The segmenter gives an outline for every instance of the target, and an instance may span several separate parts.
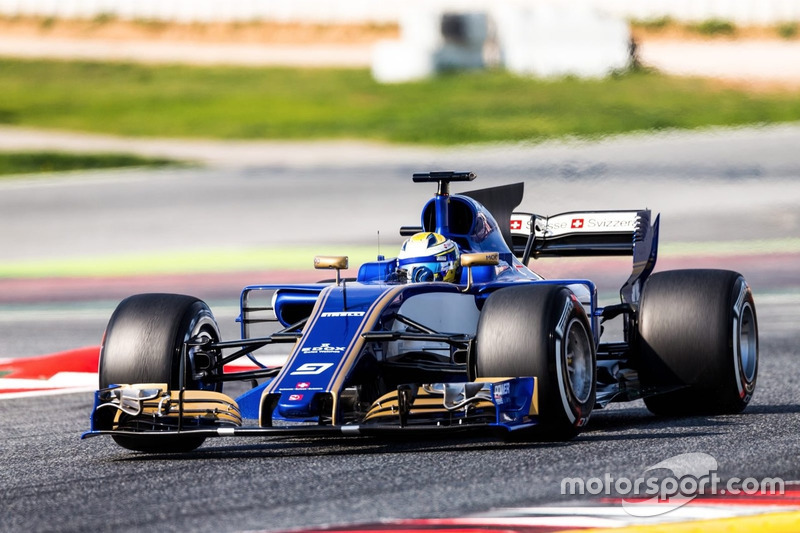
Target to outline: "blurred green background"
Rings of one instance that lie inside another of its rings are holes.
[[[711,78],[670,76],[638,65],[603,79],[556,78],[544,80],[514,75],[496,68],[465,72],[448,72],[423,81],[383,85],[374,80],[368,68],[294,68],[166,65],[114,62],[0,58],[0,125],[110,134],[124,136],[265,140],[285,139],[296,140],[355,139],[391,143],[441,146],[472,143],[533,142],[566,137],[590,138],[639,131],[767,124],[800,120],[800,91],[793,85],[736,83]],[[183,24],[141,20],[126,21],[107,13],[87,19],[65,20],[48,17],[0,16],[0,31],[7,36],[21,35],[33,39],[97,39],[92,47],[122,36],[140,41],[213,44],[222,41],[236,44],[285,45],[361,46],[365,51],[380,39],[396,39],[399,27],[390,25],[265,24],[261,22],[216,24]],[[797,22],[742,28],[730,21],[713,19],[689,24],[666,16],[629,22],[634,40],[713,40],[756,39],[788,42],[798,40]],[[88,168],[171,164],[165,159],[140,159],[119,154],[74,156],[50,151],[19,154],[0,151],[0,175]]]
[[[105,133],[127,136],[158,136],[239,139],[362,139],[391,142],[441,145],[512,141],[538,141],[566,136],[589,137],[643,130],[753,124],[800,120],[800,99],[794,91],[752,91],[706,79],[673,77],[643,70],[624,73],[600,80],[568,78],[545,80],[519,77],[499,70],[451,73],[420,82],[383,85],[374,81],[367,69],[308,69],[176,66],[54,61],[27,61],[0,59],[0,83],[3,95],[0,114],[1,124]]]

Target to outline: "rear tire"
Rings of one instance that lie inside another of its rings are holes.
[[[534,376],[538,379],[539,424],[530,430],[519,430],[512,435],[549,440],[565,440],[573,438],[586,423],[595,404],[596,388],[596,355],[589,322],[583,307],[567,287],[545,284],[503,288],[493,293],[484,304],[478,324],[476,338],[475,371],[477,377],[517,377]]]
[[[99,363],[99,386],[105,388],[114,384],[167,383],[172,390],[179,389],[181,355],[184,343],[193,337],[204,336],[216,342],[220,339],[219,329],[209,308],[204,302],[194,297],[172,294],[139,294],[127,298],[120,303],[110,318],[104,337]],[[184,452],[193,450],[202,444],[206,437],[175,435],[177,436],[133,437],[114,435],[114,440],[120,445],[131,450],[149,452]],[[221,391],[221,383],[207,383],[193,379],[188,367],[183,381],[187,389]]]
[[[739,273],[723,270],[678,270],[658,273],[651,276],[643,288],[639,316],[640,379],[644,388],[676,389],[670,392],[644,398],[650,412],[661,415],[724,414],[740,413],[748,404],[755,389],[758,366],[758,337],[755,305],[749,286]]]

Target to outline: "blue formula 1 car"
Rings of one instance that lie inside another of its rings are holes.
[[[739,273],[721,270],[681,270],[652,273],[656,262],[659,221],[648,210],[576,212],[547,217],[513,212],[522,200],[523,183],[451,195],[450,183],[474,180],[474,173],[435,172],[413,175],[414,182],[435,183],[439,189],[422,210],[421,226],[400,228],[408,238],[397,257],[362,264],[355,279],[342,279],[340,271],[348,267],[347,257],[316,257],[315,268],[335,270],[335,279],[314,284],[248,286],[241,293],[241,340],[223,341],[210,308],[198,298],[172,294],[138,294],[123,300],[111,316],[103,340],[91,427],[84,436],[111,435],[120,446],[137,451],[180,452],[198,448],[208,436],[375,435],[418,432],[438,433],[480,430],[525,439],[570,439],[585,426],[593,409],[642,397],[653,414],[740,413],[753,396],[758,366],[758,341],[755,305],[748,285]],[[620,302],[600,307],[594,282],[586,279],[544,279],[526,266],[532,258],[553,256],[616,255],[632,255],[633,271],[620,290]],[[603,321],[622,321],[623,340],[602,341]],[[285,355],[281,366],[264,364],[264,353],[277,350]],[[236,381],[243,393],[234,398],[223,393],[223,384]],[[231,373],[230,364],[247,358],[250,364]]]

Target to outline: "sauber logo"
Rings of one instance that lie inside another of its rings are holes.
[[[351,312],[325,312],[320,315],[324,318],[333,317],[361,317],[365,315],[365,312],[361,311],[355,311]]]
[[[299,401],[303,399],[304,395],[302,394],[291,394],[288,399],[290,400],[288,401]]]
[[[321,374],[333,366],[333,363],[306,363],[301,365],[294,371],[289,374],[291,375],[317,375]]]
[[[584,219],[580,218],[582,219],[573,219],[571,223],[571,228],[576,229],[578,229],[583,228],[584,224]]]

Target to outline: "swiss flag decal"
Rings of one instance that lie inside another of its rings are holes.
[[[513,230],[521,230],[522,228],[522,221],[520,220],[511,220],[510,223],[510,229]]]
[[[584,225],[584,219],[573,219],[571,223],[571,228],[574,229],[579,229],[583,227]]]

